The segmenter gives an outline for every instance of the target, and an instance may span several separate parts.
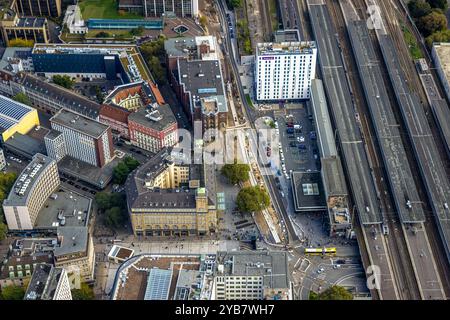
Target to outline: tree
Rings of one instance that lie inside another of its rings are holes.
[[[105,221],[108,226],[112,228],[119,228],[123,223],[125,219],[123,212],[122,214],[123,210],[119,207],[113,207],[105,211]]]
[[[133,158],[127,156],[120,162],[118,164],[113,170],[113,180],[115,184],[120,184],[120,185],[124,184],[126,180],[129,173],[139,166],[139,162]]]
[[[246,164],[241,164],[235,163],[233,164],[226,164],[222,167],[221,172],[228,180],[230,184],[236,184],[240,182],[244,182],[248,180],[249,179],[249,175],[250,167]]]
[[[126,201],[124,193],[109,193],[102,191],[104,192],[99,192],[95,195],[95,199],[98,207],[101,210],[105,210],[109,209],[113,207],[118,207],[125,208],[125,205]]]
[[[73,86],[75,82],[67,75],[54,75],[53,77],[53,81],[54,83],[67,89],[72,89]]]
[[[241,7],[242,3],[241,4],[241,0],[227,0],[228,3],[231,8],[237,8]]]
[[[81,283],[81,285],[79,289],[72,289],[71,294],[72,292],[72,299],[75,300],[93,300],[95,299],[95,295],[93,290],[90,286],[85,283]]]
[[[0,241],[4,240],[6,238],[8,229],[6,224],[2,222],[3,218],[3,216],[0,216]]]
[[[97,38],[110,38],[111,36],[111,34],[107,32],[103,31],[98,32],[95,36]]]
[[[346,289],[344,287],[333,285],[321,293],[318,294],[311,291],[309,299],[312,300],[353,300],[353,295]]]
[[[205,28],[207,24],[207,17],[203,15],[199,18],[200,25],[201,23],[202,28]]]
[[[130,35],[134,36],[138,36],[142,35],[145,30],[143,26],[139,26],[139,27],[131,29],[130,31]]]
[[[450,29],[448,29],[448,30],[436,32],[426,38],[426,42],[429,48],[431,48],[434,42],[450,42]]]
[[[9,41],[9,46],[12,47],[33,47],[34,45],[34,41],[32,40],[27,40],[19,38],[15,39],[13,39]]]
[[[444,12],[447,11],[448,7],[448,4],[447,0],[428,0],[428,2],[431,6],[432,8],[436,8],[440,9]]]
[[[23,299],[25,295],[25,290],[22,286],[10,285],[11,286],[3,287],[0,296],[0,300],[23,300]]]
[[[28,96],[23,93],[19,93],[14,96],[13,95],[13,100],[14,100],[21,103],[25,104],[29,106],[31,106],[31,102],[28,97]]]
[[[429,3],[423,0],[413,0],[408,3],[408,8],[412,17],[417,18],[415,19],[420,18],[431,13],[432,9]]]
[[[429,14],[420,18],[418,21],[417,25],[422,34],[426,37],[430,36],[431,35],[436,32],[442,31],[447,29],[447,19],[445,15],[441,13],[434,11]]]
[[[164,68],[162,66],[160,61],[158,57],[154,56],[149,59],[148,63],[150,71],[158,84],[162,85],[166,83],[166,72]]]
[[[248,187],[241,189],[237,196],[236,203],[238,208],[240,212],[244,213],[255,212],[260,211],[268,207],[270,203],[270,198],[266,191],[262,189],[258,186]]]

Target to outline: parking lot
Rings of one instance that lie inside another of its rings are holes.
[[[291,171],[315,171],[320,170],[320,158],[318,152],[316,136],[314,129],[312,117],[308,116],[306,108],[302,105],[294,105],[295,109],[285,109],[275,112],[275,124],[278,129],[280,141],[282,145],[282,155],[280,151],[281,162],[283,166],[284,162],[287,174]]]

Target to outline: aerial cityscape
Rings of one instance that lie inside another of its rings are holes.
[[[0,0],[0,300],[161,300],[190,301],[239,300],[254,301],[295,300],[449,300],[450,287],[450,0]],[[197,312],[206,318],[209,309],[185,309],[185,304],[174,313],[187,315]],[[244,304],[228,314],[245,314]],[[265,308],[252,310],[249,314],[269,314]]]

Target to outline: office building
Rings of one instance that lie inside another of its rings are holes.
[[[41,154],[36,154],[26,168],[21,172],[7,198],[3,203],[3,209],[9,230],[31,230],[34,226],[40,210],[49,197],[56,189],[60,183],[56,161],[48,157]]]
[[[13,135],[17,132],[21,134],[25,134],[29,132],[34,127],[39,125],[38,111],[24,104],[15,101],[0,94],[0,135],[1,133],[0,141],[5,142]]]
[[[442,84],[443,84],[448,99],[450,100],[450,42],[446,43],[434,43],[432,50],[432,56],[438,73]]]
[[[144,15],[145,17],[149,17],[174,16],[183,18],[188,17],[197,17],[199,9],[198,6],[198,0],[118,0],[118,9],[136,13]]]
[[[179,165],[175,164],[168,148],[164,148],[156,155],[146,163],[130,174],[125,185],[129,213],[134,235],[139,236],[203,235],[215,232],[217,227],[217,212],[214,198],[215,194],[205,187],[204,169],[199,165]]]
[[[74,274],[80,277],[82,282],[92,282],[94,279],[95,257],[95,253],[92,236],[89,233],[88,226],[66,226],[57,229],[57,233],[58,245],[53,249],[54,259],[54,263],[56,267],[64,268],[68,274]]]
[[[140,81],[117,86],[114,89],[105,99],[105,104],[117,106],[127,110],[134,111],[138,109],[149,105],[153,103],[161,102],[161,99],[156,99],[150,84],[144,81]]]
[[[5,45],[10,45],[11,40],[21,39],[27,41],[32,41],[32,43],[49,43],[50,37],[48,26],[48,22],[46,18],[38,17],[20,17],[16,14],[11,12],[9,17],[7,12],[0,21],[0,33],[2,38]]]
[[[30,280],[36,266],[43,263],[53,264],[53,256],[52,251],[57,239],[45,238],[21,238],[13,241],[10,246],[7,256],[4,258],[0,268],[0,288],[2,288],[13,285],[18,286],[23,286]]]
[[[110,127],[99,122],[78,114],[66,109],[62,109],[50,119],[52,129],[62,133],[65,142],[67,154],[72,157],[97,167],[102,167],[113,159],[114,153],[111,130]],[[46,143],[51,144],[50,150],[57,150],[56,140],[46,139]]]
[[[131,111],[118,106],[105,104],[101,106],[100,112],[99,121],[111,127],[112,132],[116,135],[126,139],[129,139],[128,117],[131,113]]]
[[[315,78],[315,74],[317,54],[317,50],[315,42],[282,42],[280,43],[258,43],[256,50],[255,75],[255,81],[256,99],[259,101],[273,101],[302,100],[310,98],[310,92],[311,80]]]
[[[3,149],[1,147],[0,149],[0,170],[3,170],[7,165]]]
[[[128,123],[130,139],[132,144],[140,148],[151,152],[156,153],[165,147],[171,147],[178,143],[177,121],[171,110],[169,105],[154,106],[156,107],[142,108],[128,116]]]
[[[57,268],[50,264],[41,263],[36,265],[32,277],[25,294],[24,300],[72,300],[72,297],[70,285],[67,273],[63,268]]]
[[[111,292],[111,300],[210,300],[213,286],[213,274],[215,262],[215,254],[194,254],[142,254],[131,257],[124,263],[118,267]]]
[[[219,300],[292,300],[292,295],[289,277],[288,262],[286,252],[276,251],[236,251],[232,252],[217,252],[214,277],[214,295],[212,299]]]
[[[50,114],[54,114],[63,108],[71,110],[95,120],[98,120],[99,115],[100,105],[83,96],[65,88],[49,83],[34,75],[27,73],[23,73],[14,77],[8,81],[13,95],[20,93],[24,93],[30,100],[32,107],[39,109]]]
[[[13,0],[13,7],[17,13],[23,16],[42,16],[53,17],[55,18],[60,16],[62,11],[61,10],[61,0]]]
[[[215,129],[219,130],[227,127],[227,121],[228,107],[225,89],[223,81],[221,66],[219,60],[194,60],[178,59],[174,88],[187,113],[190,117],[193,123],[200,122],[203,132],[209,129]],[[211,140],[215,136],[210,136],[205,140]]]
[[[164,48],[166,53],[169,72],[177,69],[177,59],[196,60],[219,60],[218,52],[219,52],[216,38],[212,36],[197,36],[195,37],[179,37],[167,39],[164,43]]]
[[[62,159],[67,155],[67,151],[66,146],[64,135],[60,132],[55,130],[50,130],[45,136],[44,138],[47,154],[50,158],[54,159],[58,162]]]
[[[135,82],[144,81],[150,84],[156,98],[160,96],[159,91],[151,74],[137,46],[136,45],[96,44],[35,44],[32,53],[32,58],[35,72],[48,78],[52,78],[55,75],[67,75],[73,78],[82,78],[115,80],[119,79],[126,84]]]

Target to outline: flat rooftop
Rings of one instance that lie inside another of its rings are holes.
[[[141,108],[135,112],[131,113],[128,117],[128,121],[131,121],[139,124],[143,126],[160,132],[165,130],[177,123],[176,119],[169,105],[165,104],[167,105],[162,105],[155,108]]]
[[[35,17],[22,17],[24,18],[20,18],[16,24],[15,27],[30,28],[41,28],[45,25],[46,21],[46,19],[45,18]]]
[[[438,58],[439,56],[440,64],[444,72],[446,78],[449,83],[450,83],[450,43],[437,43],[433,45],[433,46],[436,51]]]
[[[321,158],[323,184],[326,191],[328,197],[335,196],[348,196],[348,190],[346,185],[345,178],[341,161],[339,157],[332,157],[328,158]]]
[[[325,193],[320,172],[304,172],[294,171],[292,174],[292,183],[294,198],[294,203],[295,211],[300,212],[310,212],[323,211],[327,209],[327,205],[325,197]]]
[[[105,188],[107,184],[111,181],[114,167],[119,163],[120,159],[115,158],[101,168],[95,166],[90,164],[74,158],[70,156],[66,156],[58,162],[58,167],[60,171],[69,175],[77,178],[95,186],[101,189]]]
[[[337,151],[336,147],[334,130],[333,130],[330,117],[328,110],[328,107],[322,80],[314,79],[311,82],[311,105],[313,114],[317,129],[318,138],[320,153],[321,157],[330,157],[337,156]]]
[[[97,139],[108,130],[109,126],[76,113],[71,111],[67,109],[62,109],[54,115],[50,120],[51,124],[55,123],[79,132],[83,134]]]
[[[18,177],[11,190],[7,199],[5,199],[3,204],[9,206],[22,206],[27,205],[28,198],[40,176],[50,165],[55,164],[54,160],[42,154],[36,154],[31,161]]]
[[[24,156],[28,158],[32,158],[36,154],[40,153],[41,154],[46,154],[46,149],[43,140],[39,140],[35,138],[30,136],[30,133],[35,130],[31,130],[27,135],[20,134],[22,133],[17,132],[8,139],[4,144],[7,149]]]
[[[54,250],[54,254],[56,258],[60,256],[64,256],[70,254],[74,254],[87,251],[89,238],[88,230],[88,226],[65,226],[57,229],[57,234],[60,240],[60,241]]]
[[[296,29],[288,29],[284,30],[278,30],[274,33],[275,41],[276,42],[278,43],[283,42],[299,42],[300,40],[300,35],[298,30]]]
[[[300,42],[282,42],[278,43],[276,42],[258,43],[256,48],[257,50],[257,56],[263,56],[261,55],[268,56],[278,55],[301,54],[312,54],[316,48],[316,43],[313,41],[302,41]]]
[[[61,276],[63,272],[63,268],[56,268],[49,264],[41,263],[36,265],[25,295],[24,300],[53,300],[53,297],[58,285]]]
[[[289,276],[287,256],[286,252],[276,251],[259,251],[255,252],[251,251],[240,251],[236,252],[217,252],[216,269],[216,276],[220,276],[221,274],[229,276],[263,276],[263,284],[265,288],[289,288]]]
[[[68,227],[76,227],[87,226],[89,218],[89,213],[92,200],[80,194],[60,186],[54,193],[58,197],[55,199],[49,198],[44,204],[36,220],[35,229],[47,229],[61,226]]]
[[[156,296],[156,292],[152,292],[152,288],[159,284],[164,294],[164,299],[174,300],[177,296],[180,300],[182,296],[186,299],[192,299],[195,295],[197,300],[212,287],[212,283],[205,285],[204,278],[190,277],[193,273],[197,275],[205,272],[212,274],[215,259],[215,255],[202,256],[204,255],[173,255],[146,254],[139,256],[134,256],[118,269],[111,299],[116,300],[144,300],[147,292],[147,299]],[[186,296],[179,294],[177,288],[186,287],[188,282],[192,292]],[[155,281],[157,273],[162,277],[158,278],[165,281]],[[150,277],[152,270],[156,270],[153,275],[153,279]]]
[[[35,44],[32,53],[37,53],[41,54],[45,53],[52,54],[93,54],[118,55],[124,69],[129,75],[132,81],[141,81],[139,80],[149,81],[154,84],[155,82],[137,46],[136,45],[118,44]],[[133,70],[131,72],[130,68],[131,66]]]
[[[191,93],[191,98],[194,102],[202,97],[219,96],[224,96],[224,87],[220,64],[218,60],[210,60],[206,61],[198,60],[192,61],[182,60],[178,60],[178,66],[179,80],[185,87],[185,91]],[[221,111],[226,111],[227,109],[226,99],[224,97],[225,103],[222,102]]]

